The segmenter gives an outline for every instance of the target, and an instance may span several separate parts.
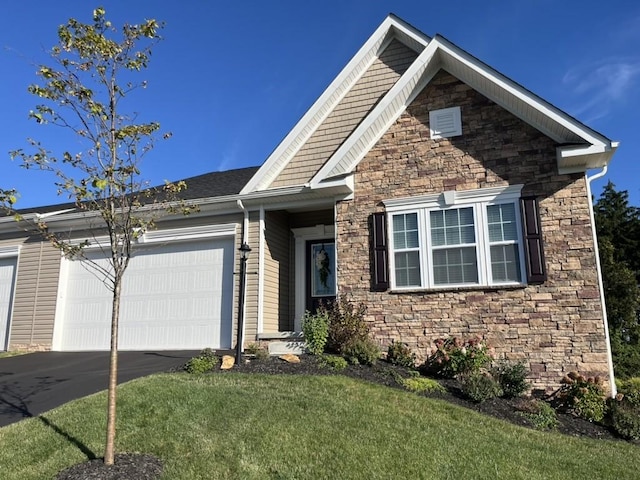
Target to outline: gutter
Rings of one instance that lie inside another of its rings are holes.
[[[611,345],[608,323],[608,319],[605,300],[603,281],[599,252],[598,240],[597,236],[592,198],[591,187],[591,182],[602,177],[607,173],[608,165],[604,165],[601,171],[590,177],[585,175],[586,180],[591,226],[595,253],[601,304],[604,323],[605,337],[607,349],[607,358],[609,366],[609,380],[611,388],[611,396],[615,398],[617,394],[617,388],[615,382]]]

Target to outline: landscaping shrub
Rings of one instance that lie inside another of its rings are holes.
[[[477,337],[464,341],[456,337],[452,337],[445,339],[437,339],[435,342],[436,349],[428,358],[423,367],[426,372],[439,375],[444,377],[451,378],[461,375],[465,375],[477,372],[491,363],[492,359],[489,350],[483,340]]]
[[[562,379],[562,386],[558,392],[558,397],[561,402],[561,406],[576,415],[586,420],[600,422],[603,420],[606,410],[605,392],[600,377],[587,378],[575,372],[570,372],[567,376]]]
[[[261,361],[269,358],[269,354],[268,349],[263,347],[257,343],[250,343],[245,349],[245,354],[251,355],[255,356],[256,359]]]
[[[330,355],[321,355],[319,363],[323,366],[328,367],[334,370],[339,371],[343,370],[349,365],[346,359],[340,356]]]
[[[620,380],[616,379],[616,382],[618,393],[623,395],[625,399],[636,406],[640,407],[640,377],[635,377],[625,380]]]
[[[365,365],[374,365],[380,357],[380,349],[374,341],[367,337],[363,339],[359,339],[351,343],[344,351],[344,355],[351,364],[358,365],[358,364]]]
[[[521,410],[521,414],[527,419],[536,430],[546,430],[555,429],[558,425],[557,415],[555,409],[545,401],[537,399],[530,399],[520,403],[517,408]]]
[[[446,388],[436,381],[436,380],[424,377],[412,377],[408,378],[399,379],[399,383],[406,389],[412,392],[419,393],[446,393]]]
[[[620,400],[612,399],[609,404],[610,412],[611,424],[618,434],[627,439],[640,440],[640,405],[629,400],[624,395]]]
[[[513,364],[503,361],[492,368],[491,371],[492,376],[497,380],[501,387],[503,392],[502,396],[506,398],[515,398],[520,396],[530,387],[526,380],[527,370],[524,364],[520,362]]]
[[[215,354],[211,349],[208,348],[201,351],[199,355],[191,359],[186,363],[184,368],[188,373],[193,374],[200,374],[205,373],[213,369],[218,363],[218,359]]]
[[[355,343],[361,342],[369,339],[369,327],[364,319],[364,315],[366,311],[364,304],[355,305],[342,295],[339,299],[325,306],[321,307],[320,312],[327,314],[329,321],[328,334],[326,347],[326,351],[342,355],[348,350],[353,348]]]
[[[460,376],[460,381],[462,393],[468,398],[474,402],[481,403],[489,399],[501,396],[502,392],[500,385],[488,372],[474,372]]]
[[[412,369],[415,368],[415,355],[408,346],[400,342],[393,341],[388,347],[387,354],[387,361],[394,365],[396,365]]]
[[[328,337],[329,329],[329,320],[328,311],[321,309],[316,314],[312,314],[308,311],[305,312],[302,322],[302,328],[307,350],[314,355],[320,355],[324,352]]]

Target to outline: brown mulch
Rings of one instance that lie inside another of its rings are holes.
[[[372,366],[350,365],[344,370],[337,372],[319,364],[317,357],[302,354],[300,363],[288,363],[275,357],[264,359],[246,358],[244,362],[235,366],[230,370],[214,370],[212,374],[227,374],[231,372],[270,374],[313,375],[333,375],[338,374],[394,388],[402,388],[396,380],[400,377],[406,378],[410,375],[406,369],[381,361]],[[162,470],[162,462],[154,456],[145,454],[118,454],[113,466],[106,467],[101,459],[91,460],[66,469],[57,476],[55,480],[155,480],[160,477]],[[517,404],[522,400],[497,398],[478,404],[467,400],[463,397],[455,380],[439,380],[448,389],[447,393],[430,394],[426,396],[439,399],[522,426],[531,428],[532,426],[520,412]],[[604,425],[587,421],[566,413],[558,413],[558,423],[557,432],[572,436],[624,441]],[[182,371],[181,367],[172,371]]]
[[[114,464],[110,466],[106,466],[102,458],[92,460],[79,464],[73,466],[59,473],[55,480],[155,480],[159,478],[162,472],[163,466],[161,460],[152,455],[146,454],[115,454]]]
[[[339,372],[335,372],[318,364],[317,357],[309,355],[302,355],[300,364],[290,364],[275,357],[261,360],[253,359],[247,361],[229,371],[238,372],[272,374],[301,374],[316,375],[339,374],[362,380],[395,388],[403,388],[397,381],[397,377],[406,377],[410,375],[406,369],[381,361],[372,366],[350,365],[345,369]],[[444,400],[454,404],[522,426],[532,428],[531,424],[521,413],[519,406],[521,399],[510,399],[496,398],[478,404],[464,398],[459,388],[457,381],[448,379],[440,379],[440,383],[447,387],[448,393],[426,394],[427,396]],[[567,435],[597,439],[617,440],[624,441],[605,425],[587,421],[571,414],[557,412],[558,426],[555,431]],[[225,371],[216,370],[216,372],[225,373]]]

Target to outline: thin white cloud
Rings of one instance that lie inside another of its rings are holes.
[[[587,117],[585,121],[589,122],[607,115],[615,108],[624,103],[627,98],[640,90],[640,58],[630,59],[622,59],[610,58],[594,64],[585,65],[574,68],[567,72],[563,78],[563,83],[573,91],[575,97],[572,101],[574,107],[569,109],[576,117]]]

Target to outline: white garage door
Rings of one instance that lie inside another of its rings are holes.
[[[8,332],[10,324],[15,276],[16,265],[17,261],[15,257],[0,258],[0,350],[6,350],[7,344]]]
[[[167,245],[137,248],[124,275],[119,332],[119,348],[123,350],[150,350],[220,348],[230,348],[232,331],[233,249],[233,239],[217,239],[175,243]],[[63,292],[62,307],[59,311],[54,334],[54,349],[69,351],[94,350],[108,350],[110,343],[110,326],[112,293],[88,268],[85,262],[65,260],[67,285]],[[97,253],[91,253],[93,259],[106,266],[108,262]]]

